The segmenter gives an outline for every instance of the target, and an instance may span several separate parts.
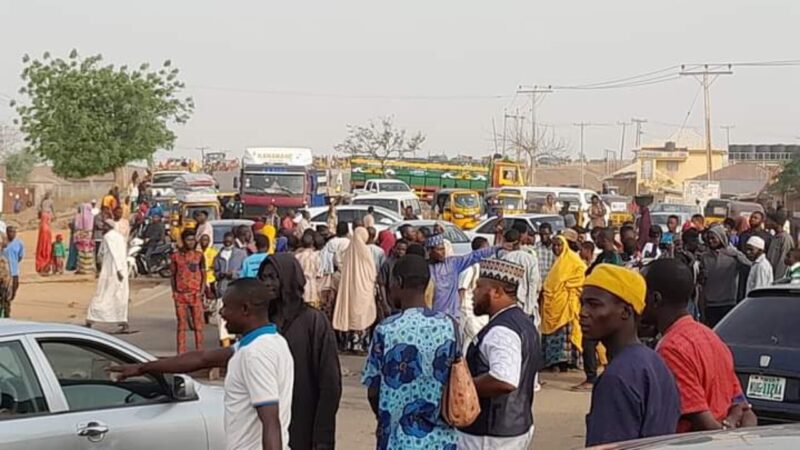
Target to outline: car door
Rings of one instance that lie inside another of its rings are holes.
[[[133,377],[120,382],[108,370],[109,366],[139,362],[136,358],[110,343],[83,337],[49,335],[34,338],[38,349],[47,365],[42,376],[48,377],[60,388],[59,392],[67,409],[59,416],[70,425],[73,434],[63,441],[71,448],[91,450],[105,448],[134,449],[179,448],[208,449],[208,440],[206,427],[198,400],[182,402],[174,401],[171,393],[170,378],[150,376]]]
[[[68,442],[74,433],[69,423],[56,413],[62,410],[57,399],[52,397],[48,398],[47,393],[53,391],[37,372],[38,365],[36,359],[31,357],[27,340],[22,336],[0,339],[0,448],[7,450],[46,450],[53,449],[74,450],[79,448]]]

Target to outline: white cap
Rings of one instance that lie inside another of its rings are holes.
[[[765,242],[761,237],[755,236],[751,236],[748,240],[746,244],[755,248],[759,249],[763,251],[765,248]]]

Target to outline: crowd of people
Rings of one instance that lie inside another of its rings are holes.
[[[295,448],[326,448],[334,445],[335,417],[341,393],[339,353],[366,355],[362,380],[376,418],[376,448],[527,448],[534,432],[532,408],[540,371],[584,371],[585,381],[573,389],[592,391],[592,403],[586,422],[587,446],[687,431],[753,426],[756,421],[734,372],[731,352],[710,328],[750,291],[780,278],[800,276],[800,259],[783,227],[786,219],[781,212],[753,213],[746,225],[723,223],[707,227],[699,214],[685,224],[671,217],[666,232],[650,224],[648,210],[643,208],[638,225],[625,224],[617,230],[596,218],[590,231],[575,227],[555,232],[549,224],[542,224],[534,235],[524,225],[500,231],[495,245],[480,237],[473,240],[471,253],[455,256],[441,224],[428,228],[404,224],[397,234],[389,230],[378,233],[363,220],[312,227],[289,214],[282,217],[272,208],[252,227],[241,227],[226,236],[224,247],[210,260],[191,232],[185,233],[181,254],[195,255],[174,272],[196,277],[191,289],[173,284],[178,297],[190,289],[196,297],[211,285],[223,300],[221,320],[226,342],[236,342],[232,347],[183,353],[174,359],[119,368],[125,375],[226,366],[232,389],[258,400],[245,421],[233,426],[231,439],[253,439],[270,434]],[[443,418],[443,392],[452,383],[450,369],[463,357],[480,403],[480,412],[471,424],[455,426]],[[236,357],[246,345],[250,364]],[[264,352],[257,356],[249,343],[260,342]],[[244,414],[241,405],[230,406],[231,415]]]
[[[226,368],[226,420],[229,448],[263,448],[323,449],[335,447],[335,419],[341,395],[340,353],[366,355],[362,380],[376,420],[376,448],[526,449],[533,438],[533,397],[540,388],[539,372],[583,371],[586,379],[572,389],[592,391],[592,404],[585,423],[587,446],[694,430],[730,428],[753,425],[756,420],[735,375],[731,353],[711,328],[751,291],[780,279],[800,279],[800,252],[785,229],[784,212],[753,213],[748,220],[708,225],[700,214],[684,224],[674,215],[664,230],[651,224],[648,209],[643,207],[637,224],[608,227],[599,210],[592,214],[590,231],[575,225],[557,232],[545,222],[534,233],[523,224],[498,230],[493,244],[481,237],[473,239],[471,252],[457,256],[441,222],[429,228],[403,224],[397,231],[377,231],[370,215],[349,223],[337,221],[333,207],[327,224],[312,228],[308,215],[280,214],[272,204],[253,226],[242,225],[225,234],[221,249],[213,247],[213,230],[202,212],[195,216],[197,227],[184,230],[171,259],[172,289],[177,321],[177,357],[117,369],[123,378],[145,373],[184,372],[213,367]],[[130,221],[115,189],[99,205],[83,204],[75,215],[68,250],[47,245],[68,270],[98,271],[98,290],[87,312],[87,325],[111,321],[127,332],[128,281],[124,255],[127,231],[143,216],[151,219],[143,235],[156,239],[164,235],[161,212],[139,200],[128,207],[138,213]],[[454,424],[443,416],[445,390],[453,389],[452,368],[459,361],[466,362],[481,410],[470,424]],[[220,348],[203,349],[204,301],[221,298],[218,314]],[[12,278],[24,251],[10,227],[4,253]],[[49,232],[46,205],[43,201],[40,234]],[[193,330],[195,351],[188,351],[186,334]]]

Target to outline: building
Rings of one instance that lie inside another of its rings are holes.
[[[800,156],[800,145],[792,144],[788,145],[780,144],[738,144],[734,145],[729,145],[728,159],[732,162],[747,161],[757,161],[769,164],[779,164],[796,157]]]
[[[712,173],[712,179],[720,183],[720,194],[722,198],[727,198],[741,200],[755,200],[769,184],[771,179],[779,173],[780,169],[778,166],[770,166],[758,163],[750,162],[738,162],[727,166]],[[705,174],[693,178],[695,180],[702,181],[706,180]]]
[[[660,194],[668,192],[682,192],[684,181],[706,176],[707,172],[707,154],[702,137],[688,130],[684,131],[662,145],[652,145],[633,150],[635,158],[633,163],[616,171],[603,180],[610,185],[618,187],[621,195],[633,195],[645,193]],[[711,168],[712,172],[723,168],[726,162],[727,152],[722,149],[712,149],[711,160]]]

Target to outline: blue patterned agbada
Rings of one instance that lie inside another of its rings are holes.
[[[434,449],[455,450],[457,440],[456,431],[441,419],[440,404],[443,388],[449,377],[450,367],[456,351],[453,321],[444,314],[421,308],[412,308],[387,318],[376,327],[361,383],[368,387],[379,388],[379,412],[378,416],[377,449]]]

